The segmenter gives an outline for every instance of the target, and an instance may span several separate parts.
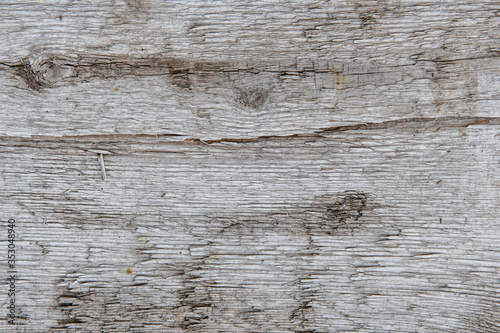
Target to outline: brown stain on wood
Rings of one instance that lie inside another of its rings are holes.
[[[168,75],[171,84],[182,89],[190,88],[196,85],[205,86],[226,84],[227,80],[246,79],[245,74],[251,74],[266,73],[268,77],[278,78],[284,75],[300,76],[308,74],[317,75],[329,73],[328,67],[323,68],[324,65],[316,64],[311,60],[311,67],[304,67],[296,63],[282,64],[278,62],[264,63],[257,66],[242,62],[215,61],[200,59],[191,59],[173,56],[166,54],[154,54],[142,57],[133,57],[121,54],[103,54],[67,55],[74,53],[69,52],[61,54],[42,49],[34,51],[18,62],[4,64],[14,70],[30,89],[41,92],[45,89],[80,83],[94,79],[99,79],[103,80],[121,77],[159,76]],[[241,103],[251,108],[260,108],[267,100],[271,89],[267,83],[265,87],[247,87],[241,91],[238,98]],[[333,75],[334,86],[338,89],[344,89],[344,77],[340,70],[334,67],[330,71]]]
[[[108,24],[112,25],[131,24],[137,23],[139,21],[146,22],[149,17],[149,12],[152,7],[148,0],[112,0],[116,1],[112,7],[108,14]],[[139,31],[135,32],[139,34]]]
[[[375,25],[379,23],[378,20],[389,13],[397,13],[400,9],[400,0],[380,0],[376,1],[364,0],[349,0],[358,16],[361,22],[360,28],[368,30],[373,29]]]
[[[344,90],[345,88],[345,78],[341,70],[340,70],[334,66],[333,65],[331,70],[332,74],[334,83],[334,87],[339,90]]]
[[[353,190],[323,196],[315,198],[315,203],[307,207],[298,209],[296,213],[289,213],[285,215],[273,214],[259,216],[255,216],[251,219],[246,219],[226,220],[222,218],[217,219],[222,222],[219,234],[230,234],[236,237],[257,236],[263,234],[268,234],[273,233],[281,235],[294,234],[300,231],[300,234],[309,236],[316,235],[330,236],[334,237],[339,236],[352,236],[354,231],[362,225],[361,217],[369,210],[373,208],[368,200],[369,196],[364,192]]]
[[[469,113],[471,108],[475,108],[477,100],[480,98],[479,77],[482,64],[488,64],[489,59],[496,57],[496,53],[494,56],[479,58],[466,58],[462,59],[442,57],[437,57],[433,59],[429,59],[433,64],[434,68],[431,73],[430,82],[434,98],[434,102],[439,112],[451,110],[461,112],[465,110]]]
[[[376,18],[375,20],[376,11],[372,7],[363,5],[358,1],[352,1],[354,5],[355,9],[358,14],[359,18],[361,21],[361,28],[366,29],[370,29],[373,24],[377,23]]]
[[[44,88],[49,88],[82,82],[95,78],[105,79],[118,77],[137,76],[169,75],[173,85],[183,88],[187,88],[191,86],[189,75],[196,73],[218,72],[228,66],[222,62],[214,62],[190,60],[162,55],[153,55],[149,57],[137,58],[121,55],[109,55],[79,56],[73,57],[41,52],[33,54],[25,58],[21,62],[10,65],[23,80],[30,89],[41,92]]]

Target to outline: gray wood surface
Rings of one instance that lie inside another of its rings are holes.
[[[0,276],[7,280],[7,219],[16,219],[16,325],[8,324],[8,284],[0,292],[0,332],[29,332],[500,332],[500,110],[500,3],[493,1],[248,1],[71,0],[7,1],[0,3],[0,218],[2,222]]]

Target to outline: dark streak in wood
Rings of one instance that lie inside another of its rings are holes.
[[[202,140],[198,138],[186,138],[184,135],[176,133],[161,134],[109,134],[87,135],[63,136],[48,136],[34,135],[29,137],[7,136],[0,136],[0,142],[9,143],[17,142],[22,144],[33,143],[58,143],[107,144],[128,142],[131,143],[141,143],[160,142],[165,142],[183,144],[204,145],[217,144],[226,142],[239,143],[244,143],[263,142],[277,140],[304,139],[310,138],[318,140],[331,133],[351,131],[378,130],[393,128],[414,128],[420,130],[429,130],[433,133],[436,126],[442,129],[449,127],[467,127],[475,125],[500,125],[500,117],[456,116],[458,117],[432,117],[410,118],[380,122],[364,123],[324,128],[311,133],[296,134],[288,135],[276,135],[260,136],[256,138],[226,138]],[[183,138],[182,140],[169,140],[176,137]]]

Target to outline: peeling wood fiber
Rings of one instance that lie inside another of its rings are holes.
[[[495,333],[500,331],[500,172],[500,29],[500,4],[490,1],[341,0],[337,1],[201,1],[107,0],[99,1],[11,0],[0,3],[0,222],[16,219],[17,325],[7,324],[7,289],[0,290],[0,332],[309,332],[423,332]],[[0,276],[7,279],[7,231],[2,226]]]

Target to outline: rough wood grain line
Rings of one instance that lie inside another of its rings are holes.
[[[185,137],[185,135],[169,133],[167,134],[130,134],[115,134],[107,135],[99,134],[95,135],[59,136],[49,136],[33,135],[29,137],[0,136],[0,142],[10,143],[19,142],[57,142],[61,143],[80,142],[110,143],[119,142],[132,142],[137,143],[141,142],[158,143],[165,141],[187,144],[209,144],[225,142],[241,143],[258,142],[263,142],[271,140],[278,140],[298,138],[321,138],[327,133],[361,130],[375,130],[396,129],[401,128],[406,129],[411,128],[417,130],[427,129],[437,133],[441,128],[452,127],[462,127],[464,128],[475,125],[500,125],[500,117],[458,117],[412,118],[383,122],[355,124],[347,126],[339,126],[320,129],[312,133],[306,133],[287,135],[262,136],[254,138],[223,138],[211,140],[202,140],[198,138]],[[98,154],[109,154],[109,151],[95,149],[91,151]]]
[[[196,80],[197,85],[212,83],[218,83],[230,73],[242,74],[247,73],[256,75],[262,72],[281,78],[289,76],[301,76],[314,75],[320,88],[335,88],[340,90],[367,85],[383,86],[390,84],[394,84],[394,80],[407,80],[428,79],[432,77],[433,68],[428,66],[428,61],[419,60],[424,66],[415,66],[415,63],[404,65],[386,65],[374,62],[362,64],[342,63],[324,58],[316,59],[286,59],[255,62],[250,60],[231,61],[212,61],[188,59],[161,54],[138,58],[122,55],[98,54],[66,55],[76,53],[67,49],[64,53],[58,54],[47,51],[38,51],[16,62],[5,62],[0,64],[5,69],[10,69],[20,76],[31,89],[40,91],[44,88],[55,87],[78,82],[86,81],[92,78],[109,79],[126,76],[146,76],[171,74],[173,84],[182,88],[191,88],[191,80]],[[249,98],[248,92],[243,92],[243,102]],[[258,108],[247,102],[246,106]]]
[[[58,137],[1,141],[0,208],[4,215],[16,217],[19,224],[19,297],[25,332],[379,332],[498,332],[500,226],[498,201],[500,197],[499,150],[500,127],[479,119],[446,121],[459,126],[428,127],[429,123],[326,132],[320,137],[303,137],[235,143],[189,144],[144,138],[93,141],[92,137],[62,141]],[[102,180],[96,153],[101,151],[113,152],[106,156],[107,181]],[[0,321],[0,328],[7,329],[5,321]]]
[[[48,88],[67,83],[84,81],[95,77],[108,79],[116,77],[133,76],[171,75],[173,84],[187,89],[190,85],[187,76],[196,72],[201,74],[218,70],[229,67],[223,63],[209,62],[195,62],[184,59],[158,55],[154,55],[147,58],[133,58],[125,56],[95,55],[87,55],[70,57],[62,55],[50,54],[41,54],[28,57],[17,63],[4,63],[3,65],[13,69],[26,83],[32,89],[39,91],[43,88]],[[182,78],[186,81],[184,84]]]
[[[416,53],[410,58],[415,62],[407,65],[395,65],[391,66],[374,63],[360,64],[343,64],[334,60],[322,59],[302,59],[261,62],[240,61],[220,62],[202,60],[197,61],[161,54],[156,54],[145,57],[132,57],[123,55],[95,54],[84,53],[77,56],[74,51],[67,50],[60,54],[52,54],[48,51],[40,51],[31,54],[20,61],[0,63],[3,69],[9,68],[15,70],[26,82],[30,88],[39,91],[44,87],[52,87],[59,81],[78,78],[72,81],[84,81],[92,77],[109,78],[124,76],[174,75],[183,75],[194,74],[203,75],[209,72],[251,72],[255,74],[266,72],[283,75],[289,74],[294,75],[310,73],[333,73],[335,85],[340,89],[345,89],[346,77],[362,75],[366,77],[377,75],[389,74],[391,69],[395,72],[403,71],[407,73],[417,68],[413,65],[420,63],[436,63],[436,71],[442,70],[447,65],[456,65],[464,62],[473,64],[494,60],[499,57],[499,53],[493,53],[485,57],[451,58],[440,57],[427,59]],[[389,82],[382,82],[371,79],[365,81],[378,85],[385,85]],[[458,66],[454,72],[461,71]],[[469,72],[478,68],[469,68]]]

